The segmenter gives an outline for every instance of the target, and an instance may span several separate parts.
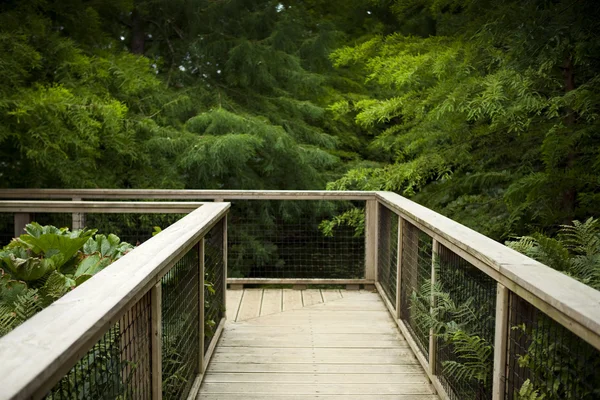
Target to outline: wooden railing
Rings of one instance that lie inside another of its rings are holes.
[[[196,203],[157,205],[128,203],[75,204],[68,211],[85,212],[131,212],[131,206],[144,207],[145,212],[192,212],[133,250],[0,339],[0,399],[49,398],[53,399],[94,398],[101,393],[135,399],[160,399],[164,393],[176,398],[187,396],[194,398],[225,321],[227,222],[228,203]],[[21,206],[4,203],[4,211],[35,212],[48,206],[23,202]],[[56,204],[43,210],[65,209]],[[215,289],[205,290],[205,284],[211,285]]]
[[[570,390],[572,399],[599,382],[576,383],[585,386],[574,388],[577,377],[562,378],[549,383],[542,380],[536,366],[544,365],[548,369],[548,358],[557,366],[590,357],[597,361],[600,347],[600,292],[589,287],[441,215],[393,193],[384,192],[150,190],[0,190],[0,199],[54,199],[109,200],[120,199],[203,200],[230,201],[233,209],[230,221],[234,229],[237,222],[249,223],[236,213],[236,205],[246,201],[264,201],[297,200],[354,202],[353,206],[364,210],[365,226],[362,276],[342,279],[249,277],[227,280],[231,284],[260,283],[309,283],[374,284],[386,303],[391,314],[442,398],[512,399],[528,380],[533,389],[550,384],[561,393]],[[456,325],[472,339],[477,339],[482,348],[479,375],[458,379],[451,366],[461,362],[461,353],[449,337],[452,324]],[[441,308],[450,304],[464,311],[471,307],[479,318],[465,318]],[[535,351],[538,339],[544,339],[544,355]],[[551,371],[542,378],[553,379]],[[431,320],[438,321],[436,327],[431,326]]]

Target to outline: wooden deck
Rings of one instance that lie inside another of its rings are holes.
[[[422,368],[393,321],[378,294],[365,291],[266,289],[247,289],[227,292],[228,322],[209,365],[198,398],[202,400],[229,399],[360,399],[435,400],[439,399]]]

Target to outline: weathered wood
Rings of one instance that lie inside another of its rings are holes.
[[[161,283],[159,282],[151,288],[151,324],[152,328],[151,343],[151,366],[152,388],[152,400],[162,400],[162,296]]]
[[[493,390],[492,392],[493,400],[501,400],[505,398],[505,382],[506,368],[507,346],[509,333],[508,329],[509,317],[509,293],[507,288],[500,284],[497,284],[496,306],[495,329],[494,352]]]
[[[339,290],[335,289],[324,289],[322,290],[321,291],[322,295],[325,302],[330,302],[342,299],[342,296]]]
[[[212,338],[209,346],[205,354],[204,359],[203,371],[207,371],[207,369],[213,357],[219,341],[224,329],[226,323],[226,319],[222,318],[219,323],[215,332]]]
[[[227,320],[235,321],[237,316],[243,294],[243,290],[229,290],[227,294],[228,299],[227,300],[228,305],[226,311]]]
[[[346,400],[439,400],[439,397],[435,395],[417,394],[400,395],[396,394],[345,394],[340,396],[336,394],[330,395],[317,394],[311,395],[303,394],[299,395],[291,394],[279,394],[275,397],[270,394],[267,398],[265,394],[258,395],[242,393],[209,393],[201,394],[197,399],[202,400],[264,400],[265,398],[283,400],[338,400],[342,399]]]
[[[198,294],[199,324],[198,328],[199,344],[198,370],[199,374],[204,374],[204,349],[205,345],[204,341],[205,337],[205,290],[204,286],[205,270],[205,240],[203,237],[198,244],[198,261],[199,286]]]
[[[228,285],[228,290],[239,291],[243,290],[244,288],[244,284],[241,284],[233,283]]]
[[[303,190],[299,191],[291,190],[287,191],[267,190],[198,190],[142,189],[0,189],[0,198],[9,199],[69,199],[75,197],[86,199],[164,199],[195,200],[199,199],[206,200],[323,200],[367,200],[375,197],[375,192],[363,191],[309,191]]]
[[[378,226],[378,204],[377,200],[367,200],[365,214],[365,279],[376,281],[377,267]]]
[[[430,299],[430,313],[433,314],[435,305],[435,299],[433,285],[435,285],[437,281],[437,276],[436,265],[438,261],[439,248],[437,240],[433,239],[432,243],[431,280],[431,286],[432,284]],[[437,353],[437,342],[435,332],[432,327],[429,332],[429,346],[428,350],[429,356],[429,368],[432,375],[436,375]]]
[[[223,279],[222,283],[223,291],[223,308],[227,311],[227,287],[228,265],[228,216],[229,215],[225,214],[221,221],[223,234],[222,240],[223,242],[222,248],[223,272]],[[225,311],[224,316],[226,320],[227,314]]]
[[[8,399],[42,396],[93,346],[112,324],[122,316],[128,308],[146,294],[159,280],[168,269],[204,236],[208,229],[226,213],[229,207],[227,203],[212,204],[207,203],[149,240],[103,270],[74,290],[70,292],[2,338],[0,342],[0,373],[3,396]]]
[[[207,372],[198,398],[203,399],[212,394],[223,399],[235,398],[238,393],[246,398],[285,398],[289,396],[300,395],[307,399],[314,394],[320,396],[334,394],[339,398],[351,398],[359,393],[363,396],[375,396],[379,399],[391,394],[398,400],[403,393],[411,399],[437,399],[428,378],[385,310],[377,293],[357,291],[346,297],[344,291],[310,290],[299,292],[284,288],[283,299],[286,303],[286,293],[304,295],[305,307],[245,321],[227,324]],[[272,292],[278,294],[280,289],[269,290],[265,289],[263,295],[263,307]],[[380,311],[370,309],[376,300]],[[352,311],[344,311],[343,304],[349,304]],[[301,306],[300,299],[295,296],[295,304]],[[360,305],[364,305],[368,309],[360,312]],[[357,323],[361,325],[360,331],[356,329]],[[324,303],[313,303],[325,299]]]
[[[243,321],[248,319],[255,318],[259,316],[262,302],[263,289],[245,289],[242,298],[236,321]]]
[[[283,289],[283,311],[285,311],[302,308],[303,306],[302,299],[302,295],[300,291],[289,289]]]
[[[321,295],[321,291],[317,289],[308,289],[302,291],[303,303],[305,307],[321,303],[323,303],[323,299]]]
[[[398,220],[397,251],[397,262],[396,269],[397,267],[396,282],[396,288],[395,311],[395,319],[401,318],[401,310],[402,288],[402,275],[403,241],[403,220],[399,215]]]
[[[193,202],[115,202],[101,201],[97,202],[87,201],[31,201],[0,201],[0,212],[11,213],[100,213],[158,213],[162,214],[173,213],[188,213],[198,208],[211,203]]]
[[[32,214],[28,213],[19,212],[15,212],[14,217],[14,238],[19,237],[20,235],[25,233],[25,229],[26,225],[32,221]],[[9,211],[4,211],[7,212]]]
[[[332,279],[310,278],[228,278],[227,281],[229,285],[305,285],[342,285],[351,284],[355,285],[366,284],[372,284],[373,280],[361,279]],[[300,288],[297,290],[302,290],[305,288]],[[233,289],[233,286],[229,287]]]
[[[83,229],[85,226],[85,214],[83,213],[72,213],[72,224],[71,229],[74,230]],[[81,201],[82,199],[78,197],[75,197],[70,200],[74,201]]]
[[[523,298],[527,297],[528,301],[595,347],[600,350],[600,315],[597,311],[600,306],[600,292],[530,258],[437,213],[391,192],[377,192],[378,199],[407,219],[416,224],[422,229],[429,231],[434,238],[444,244],[451,243],[450,249],[458,248],[479,261],[474,265]],[[489,273],[482,264],[496,271],[497,275]]]
[[[263,294],[263,298],[260,312],[260,316],[274,314],[282,312],[283,306],[283,293],[282,289],[275,289],[271,290],[265,290]]]

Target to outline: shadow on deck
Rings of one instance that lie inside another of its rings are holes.
[[[199,400],[276,398],[280,399],[315,398],[430,400],[438,399],[426,374],[394,322],[379,295],[369,291],[265,289],[247,289],[227,292],[228,321],[208,368],[198,398]]]

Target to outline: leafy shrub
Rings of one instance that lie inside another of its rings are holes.
[[[71,231],[67,228],[57,228],[50,225],[44,226],[34,222],[25,227],[26,233],[14,239],[0,251],[0,336],[4,335],[29,318],[121,257],[133,248],[129,243],[121,242],[118,236],[97,234],[95,229],[86,229]]]

